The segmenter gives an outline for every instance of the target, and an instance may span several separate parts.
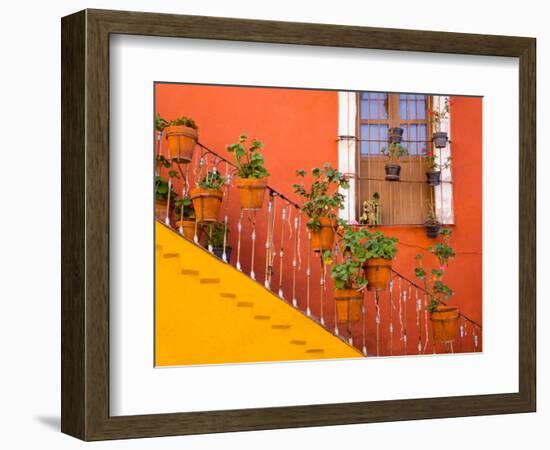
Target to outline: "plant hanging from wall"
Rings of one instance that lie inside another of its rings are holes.
[[[438,237],[441,229],[441,224],[437,218],[433,203],[430,202],[428,205],[427,217],[424,224],[426,235],[429,239],[434,239]]]
[[[399,163],[399,159],[409,154],[408,149],[400,143],[392,143],[387,146],[381,149],[381,153],[387,158],[387,162],[384,167],[385,171],[385,179],[388,181],[399,181],[400,177],[401,167]]]
[[[225,179],[215,169],[206,173],[196,188],[192,189],[190,193],[190,197],[193,203],[197,222],[216,222],[217,220],[223,196],[222,188],[225,183]]]
[[[269,174],[265,166],[264,157],[261,152],[263,145],[261,141],[254,139],[251,140],[250,145],[247,146],[247,136],[243,133],[239,138],[239,142],[227,146],[227,150],[235,155],[235,160],[237,167],[237,171],[235,185],[239,189],[241,208],[247,210],[258,210],[262,208]]]
[[[392,260],[397,252],[397,246],[398,238],[385,236],[382,232],[376,232],[374,233],[368,233],[365,245],[366,254],[363,266],[365,273],[365,277],[368,281],[368,290],[383,290],[387,288],[391,275]]]
[[[229,227],[224,222],[211,222],[206,227],[205,234],[206,240],[204,245],[212,251],[218,258],[222,259],[225,251],[225,261],[229,262],[232,250],[232,247],[228,245],[229,239]]]
[[[360,320],[363,301],[364,290],[368,283],[363,274],[361,267],[366,258],[367,252],[365,245],[370,234],[367,229],[354,229],[347,225],[342,225],[343,232],[338,242],[339,255],[333,255],[331,251],[324,251],[323,258],[326,263],[331,263],[334,256],[339,257],[340,261],[332,265],[330,275],[334,282],[334,298],[336,306],[337,320],[340,322],[348,322],[348,324]]]
[[[198,138],[198,128],[194,120],[188,117],[182,116],[170,121],[166,127],[165,125],[166,139],[167,139],[170,153],[170,159],[179,163],[187,163],[191,161]]]
[[[450,111],[451,101],[449,97],[445,97],[442,108],[438,108],[428,111],[428,115],[429,121],[433,127],[433,131],[432,140],[436,148],[442,148],[446,147],[448,140],[448,134],[446,131],[442,131],[442,126],[443,122],[449,118]]]
[[[304,199],[301,210],[308,218],[307,226],[311,234],[311,246],[313,250],[318,252],[331,249],[334,241],[334,235],[337,223],[338,211],[344,208],[345,196],[339,192],[340,188],[346,189],[350,186],[347,178],[341,173],[327,163],[321,168],[316,168],[312,169],[311,173],[313,181],[308,190],[303,183],[297,183],[293,185],[294,192]],[[301,178],[305,177],[307,173],[304,169],[296,170],[296,175]]]
[[[430,314],[434,341],[441,342],[448,344],[455,340],[459,314],[458,308],[448,306],[444,303],[451,298],[454,294],[453,290],[443,282],[449,260],[455,256],[455,252],[450,246],[450,242],[452,231],[446,228],[441,231],[442,240],[434,246],[429,248],[429,252],[436,256],[439,263],[439,267],[435,267],[430,270],[426,269],[423,264],[424,254],[417,254],[416,259],[415,276],[423,282],[425,291],[429,301],[426,307]]]
[[[451,163],[451,156],[447,157],[444,161],[440,161],[441,158],[436,157],[433,152],[429,152],[426,157],[426,175],[428,183],[432,186],[436,186],[440,185],[441,181],[441,171],[449,168]]]

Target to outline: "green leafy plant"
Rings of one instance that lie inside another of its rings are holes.
[[[442,267],[446,266],[451,258],[455,257],[455,253],[453,248],[449,244],[450,239],[452,235],[452,229],[446,228],[441,230],[440,235],[444,241],[437,243],[433,246],[427,249],[438,258],[439,262]]]
[[[239,142],[227,146],[228,151],[235,154],[235,158],[237,167],[237,176],[244,179],[253,178],[258,179],[267,177],[269,174],[265,166],[264,156],[259,152],[263,147],[263,143],[255,139],[251,140],[250,145],[246,146],[247,138],[246,134],[242,134],[239,138]]]
[[[204,189],[218,190],[222,188],[225,183],[225,179],[221,176],[219,172],[215,171],[209,171],[204,177],[198,184],[199,188]]]
[[[196,130],[199,128],[198,127],[193,119],[183,116],[181,116],[169,122],[169,126],[183,126],[191,128]]]
[[[408,149],[400,143],[392,143],[387,147],[381,148],[381,154],[387,157],[389,164],[396,164],[400,158],[409,154]]]
[[[433,124],[436,132],[441,131],[441,123],[449,117],[451,102],[447,96],[441,109],[435,109],[431,111],[428,111],[428,116],[429,122]]]
[[[342,263],[334,264],[331,270],[331,278],[333,279],[335,288],[340,289],[353,289],[360,290],[365,288],[368,283],[366,279],[362,276],[361,263],[348,257]]]
[[[445,269],[449,259],[455,256],[454,249],[449,245],[452,234],[452,230],[446,228],[441,231],[440,236],[442,241],[433,246],[428,249],[429,252],[436,256],[440,264],[440,268],[432,268],[429,275],[423,265],[423,261],[424,255],[420,253],[416,255],[415,259],[417,264],[414,270],[417,278],[423,281],[426,292],[430,301],[427,306],[427,309],[430,313],[436,311],[440,304],[451,297],[454,293],[452,289],[443,282],[443,278],[445,274]]]
[[[334,219],[337,217],[337,211],[344,208],[345,196],[338,191],[338,188],[348,189],[349,185],[347,178],[341,173],[327,163],[321,168],[314,168],[311,172],[313,179],[311,186],[307,190],[303,183],[299,183],[293,184],[294,192],[305,200],[300,209],[308,218],[307,227],[312,230],[317,230],[321,227],[319,219],[323,217]],[[301,178],[305,177],[307,173],[304,169],[296,170],[296,175]]]
[[[156,130],[161,132],[162,131],[169,125],[168,121],[161,117],[159,113],[158,112],[155,118],[155,128]]]
[[[369,233],[365,246],[366,246],[366,259],[379,258],[388,259],[392,259],[397,251],[396,243],[398,242],[398,239],[394,237],[387,237],[381,232],[376,232],[374,233]]]
[[[209,225],[207,229],[206,236],[206,241],[205,245],[207,246],[211,245],[213,249],[214,248],[223,248],[224,244],[224,235],[225,237],[225,243],[227,244],[229,237],[229,228],[225,226],[225,224],[220,222],[216,222]]]
[[[364,289],[368,282],[363,276],[361,267],[367,256],[367,250],[365,245],[370,234],[367,229],[354,229],[347,225],[342,223],[343,231],[338,243],[338,247],[342,260],[331,268],[331,277],[334,281],[335,288],[340,289],[354,289],[359,290]],[[326,263],[332,263],[333,256],[331,251],[325,251],[323,258]]]
[[[155,176],[155,197],[156,201],[168,201],[168,194],[170,191],[170,197],[171,201],[176,199],[177,195],[173,188],[168,181],[160,176]]]
[[[451,156],[447,157],[444,162],[440,163],[439,164],[438,159],[433,153],[429,153],[426,157],[426,170],[429,172],[435,172],[447,169],[450,167],[451,161]]]
[[[175,212],[177,220],[183,219],[184,220],[195,220],[195,212],[194,207],[192,201],[190,197],[186,196],[178,199],[175,202]]]

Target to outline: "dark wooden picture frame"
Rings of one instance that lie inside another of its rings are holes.
[[[62,408],[61,427],[63,432],[85,440],[128,438],[316,426],[526,412],[535,411],[536,405],[536,189],[536,39],[529,38],[266,21],[99,10],[87,10],[62,18],[62,371]],[[515,393],[366,402],[130,416],[109,416],[109,38],[110,34],[122,34],[341,47],[512,57],[519,58],[520,125],[519,154],[520,185],[519,190],[519,391]]]

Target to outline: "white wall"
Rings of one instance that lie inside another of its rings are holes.
[[[86,7],[120,9],[358,25],[533,36],[538,38],[538,106],[539,138],[539,171],[548,166],[550,142],[542,125],[549,122],[550,31],[545,22],[544,2],[534,0],[485,2],[467,0],[456,2],[396,0],[389,9],[387,2],[358,2],[353,0],[301,2],[282,0],[267,2],[236,0],[204,0],[193,2],[158,0],[154,2],[122,0],[52,1],[3,2],[0,10],[1,82],[0,109],[2,214],[0,238],[0,284],[2,308],[0,331],[2,370],[0,374],[1,424],[0,443],[3,448],[79,448],[85,445],[59,433],[60,375],[59,339],[60,287],[60,17]],[[545,448],[548,444],[548,432],[550,395],[547,387],[550,337],[545,324],[550,319],[545,301],[550,293],[541,282],[549,261],[539,256],[539,385],[539,412],[534,414],[287,430],[177,438],[147,439],[96,444],[102,448],[242,448],[295,448],[306,445],[330,449],[343,446],[438,449],[444,441],[447,449],[484,448]],[[539,213],[539,255],[549,251],[547,239],[541,231],[550,226],[547,207]],[[40,136],[39,144],[30,148],[23,146],[21,138],[23,127]],[[539,178],[539,204],[544,205],[550,180]]]

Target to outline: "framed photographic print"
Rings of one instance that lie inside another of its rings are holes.
[[[62,431],[85,440],[93,440],[480,415],[534,411],[536,402],[535,279],[535,39],[526,38],[96,10],[87,10],[62,18]]]

